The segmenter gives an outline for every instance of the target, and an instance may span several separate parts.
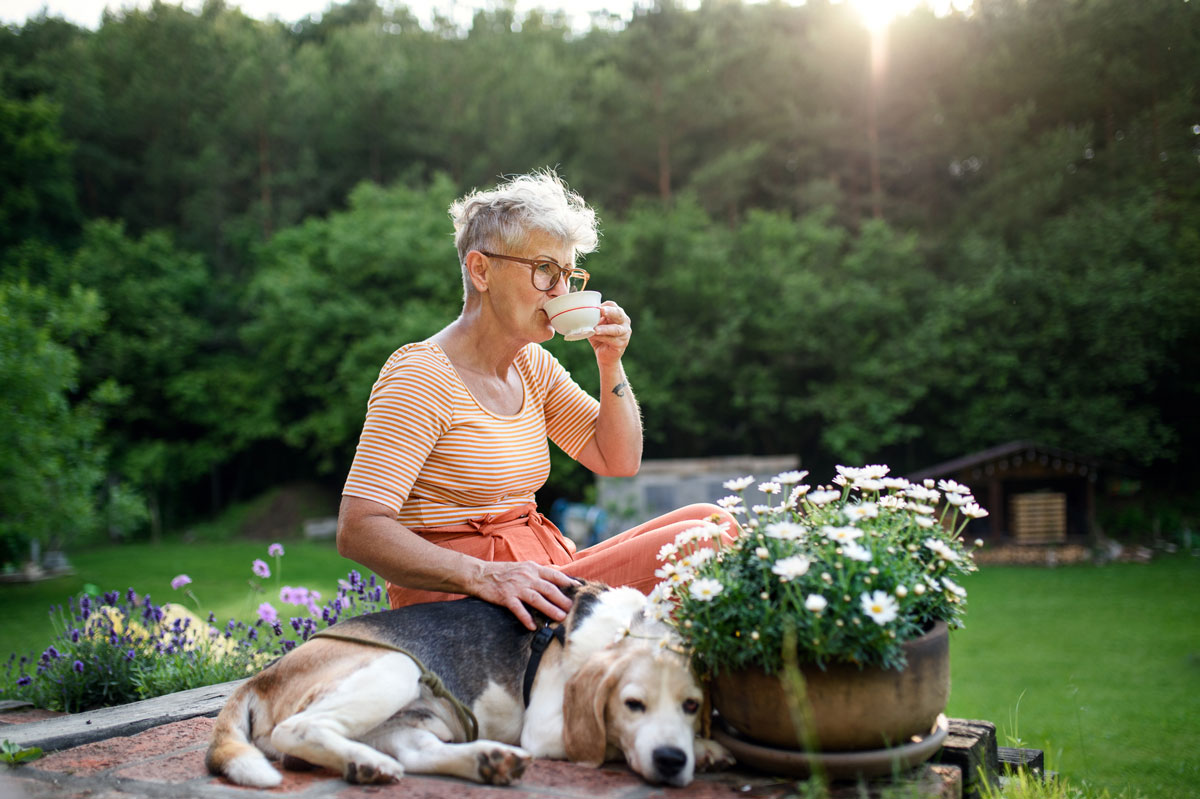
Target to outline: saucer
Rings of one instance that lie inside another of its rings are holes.
[[[948,723],[944,715],[940,715],[932,731],[924,736],[913,736],[918,739],[897,747],[845,752],[820,752],[812,753],[796,750],[780,749],[756,742],[730,727],[718,715],[713,722],[713,739],[728,749],[739,763],[774,774],[806,777],[817,771],[832,779],[850,779],[890,775],[919,765],[927,760],[940,749],[948,734]]]

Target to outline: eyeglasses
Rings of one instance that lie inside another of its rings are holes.
[[[540,291],[549,291],[558,283],[559,279],[565,275],[569,292],[580,291],[584,290],[590,277],[589,272],[580,268],[566,268],[551,260],[545,259],[533,259],[497,254],[480,250],[481,254],[491,258],[496,258],[521,263],[531,268],[531,280],[534,287]]]

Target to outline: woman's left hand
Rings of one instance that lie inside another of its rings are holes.
[[[624,310],[611,300],[601,303],[602,319],[595,329],[595,333],[588,339],[594,350],[599,364],[620,362],[631,336],[631,320]]]

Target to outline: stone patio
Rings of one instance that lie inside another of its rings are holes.
[[[664,799],[673,797],[782,799],[797,792],[797,778],[740,768],[700,776],[686,789],[648,785],[622,764],[607,764],[598,770],[562,761],[536,760],[516,787],[481,786],[450,778],[407,776],[393,785],[352,786],[327,770],[285,771],[283,784],[271,790],[241,788],[207,774],[203,760],[216,713],[236,682],[102,710],[64,716],[26,708],[0,712],[0,738],[48,752],[43,758],[15,767],[0,767],[0,799],[176,799],[273,796],[352,799],[360,797],[422,799]],[[986,722],[954,721],[939,764],[925,765],[897,778],[865,783],[834,784],[831,797],[847,799],[895,794],[896,781],[906,786],[903,796],[933,799],[957,799],[970,795],[980,772],[997,770],[994,728]]]

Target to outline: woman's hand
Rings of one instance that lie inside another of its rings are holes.
[[[573,585],[576,581],[552,567],[544,566],[528,561],[515,562],[483,562],[484,568],[473,584],[471,593],[479,598],[507,608],[530,630],[536,630],[538,625],[534,621],[526,605],[540,612],[554,621],[562,621],[573,603],[560,589]]]
[[[629,343],[631,335],[631,320],[622,308],[611,300],[601,303],[602,319],[595,329],[595,333],[588,339],[594,350],[598,361],[601,365],[618,363]]]

